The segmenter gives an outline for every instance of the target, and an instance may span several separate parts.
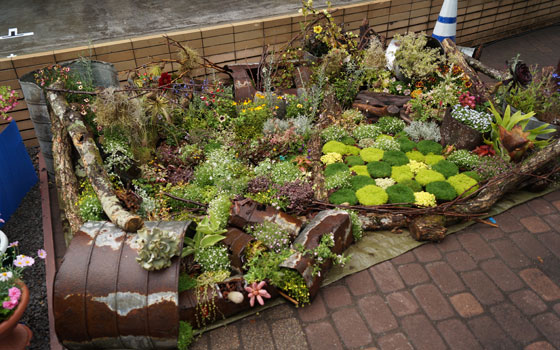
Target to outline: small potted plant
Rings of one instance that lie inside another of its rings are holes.
[[[29,302],[29,291],[26,285],[21,279],[22,273],[24,269],[34,264],[35,258],[19,254],[17,241],[10,244],[5,252],[0,255],[0,349],[24,349],[29,343],[32,333],[27,326],[18,323],[22,316]],[[42,259],[46,258],[46,252],[42,249],[38,251],[38,257]]]

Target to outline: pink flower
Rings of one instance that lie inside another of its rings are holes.
[[[15,241],[11,243],[10,242],[9,247],[17,247],[19,245],[19,241]]]
[[[5,309],[11,310],[15,308],[18,304],[18,300],[12,299],[8,301],[4,301],[2,304],[2,307]]]
[[[21,290],[16,287],[13,287],[8,290],[8,295],[12,301],[13,300],[19,301],[19,300],[21,296]]]
[[[257,300],[260,305],[264,305],[264,302],[263,297],[266,298],[271,298],[271,295],[264,289],[262,288],[266,285],[266,281],[262,281],[257,284],[257,282],[253,282],[249,288],[249,286],[245,287],[245,289],[248,293],[248,297],[250,298],[250,306],[253,308],[254,304],[256,298]]]
[[[33,265],[35,261],[33,258],[23,255],[19,255],[13,263],[16,267],[24,267],[31,266]]]
[[[47,252],[43,249],[39,249],[37,253],[39,258],[44,259],[47,257]]]

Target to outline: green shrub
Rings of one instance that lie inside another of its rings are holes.
[[[356,196],[359,202],[363,205],[381,205],[387,203],[388,199],[388,195],[387,195],[386,191],[379,187],[374,185],[367,185],[356,191]]]
[[[472,193],[478,189],[477,181],[474,179],[463,173],[457,175],[449,177],[447,180],[455,189],[459,196],[464,195],[468,195]],[[465,194],[464,192],[468,190]]]
[[[430,183],[426,185],[426,191],[434,195],[435,195],[436,199],[440,201],[451,201],[457,197],[457,193],[453,186],[451,186],[448,182],[444,181],[436,181]]]
[[[402,119],[396,117],[388,116],[384,116],[386,117],[381,117],[375,125],[380,128],[381,132],[389,134],[395,134],[401,132],[405,128],[406,124]]]
[[[400,151],[385,151],[382,160],[388,163],[392,166],[398,166],[408,164],[409,160],[405,153],[404,153]]]
[[[363,160],[368,163],[378,161],[382,159],[384,154],[384,151],[379,149],[373,148],[365,148],[360,151],[360,155]]]
[[[432,182],[439,181],[445,181],[445,179],[444,175],[436,171],[428,169],[424,169],[419,171],[415,178],[415,180],[423,186],[425,186],[430,183]]]
[[[189,346],[192,342],[194,335],[194,333],[192,327],[189,322],[184,321],[180,321],[178,339],[177,344],[177,348],[180,350],[187,350]]]
[[[451,176],[456,175],[460,172],[456,164],[447,160],[440,160],[439,162],[432,166],[432,169],[441,173],[447,178]]]
[[[442,145],[434,141],[430,140],[423,140],[417,143],[417,148],[422,154],[426,155],[430,153],[437,154],[441,154],[442,150]]]
[[[351,167],[357,165],[364,165],[365,163],[363,159],[358,155],[355,156],[353,155],[349,156],[348,155],[345,159],[346,164]]]
[[[350,170],[358,175],[370,176],[366,165],[358,165],[351,167]]]
[[[416,147],[416,143],[412,141],[406,137],[399,137],[397,140],[398,144],[399,143],[401,151],[406,153],[411,151]]]
[[[323,154],[325,154],[333,152],[338,153],[342,155],[346,154],[346,147],[348,146],[341,142],[332,140],[334,141],[332,141],[327,142],[324,146],[323,144],[322,150]]]
[[[343,163],[331,163],[333,164],[328,164],[325,168],[324,174],[326,178],[327,177],[331,176],[338,172],[348,172],[350,171],[347,165]]]
[[[387,188],[386,191],[388,195],[388,199],[389,203],[414,203],[415,199],[413,190],[409,187],[405,185],[401,184],[397,184]]]
[[[375,161],[367,164],[367,169],[372,178],[379,178],[388,177],[391,175],[392,169],[391,165],[389,163],[377,161]]]
[[[332,193],[329,197],[329,202],[336,205],[348,204],[349,205],[356,205],[358,202],[355,192],[351,189],[342,189]]]
[[[352,145],[356,144],[356,140],[353,138],[349,136],[345,136],[339,141],[347,145]]]
[[[416,150],[411,151],[407,152],[406,151],[406,155],[410,160],[414,160],[420,162],[425,162],[425,155],[420,152]]]
[[[365,186],[370,185],[375,185],[375,180],[373,179],[369,176],[357,175],[359,176],[354,176],[350,179],[350,183],[351,185],[353,190],[356,191]]]
[[[392,169],[391,178],[395,180],[398,184],[399,183],[406,180],[411,180],[415,177],[413,173],[408,165],[403,165],[401,166],[393,166]]]
[[[440,161],[445,159],[442,155],[430,154],[429,154],[425,156],[425,158],[424,162],[429,165],[432,166],[439,162]]]
[[[405,180],[401,182],[400,183],[400,184],[405,185],[412,189],[413,192],[418,192],[422,191],[422,185],[421,185],[415,180]]]
[[[325,142],[334,141],[338,141],[342,142],[344,138],[349,136],[348,132],[339,126],[337,125],[332,125],[328,127],[321,131],[321,137],[324,143]]]
[[[465,175],[466,175],[474,179],[478,182],[480,182],[482,179],[480,175],[475,171],[468,171],[461,173]]]

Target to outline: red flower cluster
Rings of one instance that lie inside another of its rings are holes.
[[[165,72],[164,73],[163,72],[158,80],[158,86],[160,87],[169,85],[172,81],[171,75],[169,73]]]

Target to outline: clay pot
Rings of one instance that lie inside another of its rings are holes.
[[[21,289],[22,293],[19,303],[14,313],[6,320],[0,323],[0,350],[23,350],[29,345],[32,337],[32,332],[27,326],[18,323],[26,309],[29,302],[29,291],[26,285],[22,281],[18,281],[17,286]]]

